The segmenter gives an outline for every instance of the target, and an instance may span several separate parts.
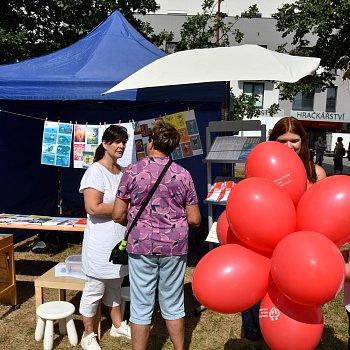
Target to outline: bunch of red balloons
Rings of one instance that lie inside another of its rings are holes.
[[[226,209],[219,217],[217,227],[218,239],[222,245],[212,250],[201,259],[194,272],[192,285],[194,293],[199,302],[211,310],[222,313],[234,313],[243,311],[262,300],[259,317],[261,330],[267,344],[274,350],[302,349],[309,350],[314,349],[320,341],[323,329],[323,319],[322,306],[336,297],[343,285],[345,274],[344,261],[339,247],[350,241],[350,177],[342,175],[332,176],[315,183],[307,190],[307,177],[303,163],[296,153],[281,143],[270,141],[257,145],[248,156],[246,164],[246,178],[235,185],[228,198]]]

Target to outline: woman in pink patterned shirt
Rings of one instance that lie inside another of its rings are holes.
[[[147,206],[129,235],[127,249],[129,256],[129,274],[131,295],[130,314],[133,350],[145,350],[147,346],[155,300],[155,293],[158,288],[158,298],[162,315],[166,322],[167,328],[174,346],[175,350],[184,350],[184,297],[183,282],[185,273],[188,244],[188,225],[196,226],[200,225],[200,215],[197,196],[192,178],[188,171],[176,163],[172,163]],[[180,138],[176,129],[170,124],[158,120],[150,132],[148,146],[148,157],[128,166],[124,172],[117,192],[117,196],[112,215],[115,221],[124,225],[130,225],[159,175],[169,160],[171,154],[178,145]]]

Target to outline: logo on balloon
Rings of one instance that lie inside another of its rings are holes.
[[[271,321],[277,321],[280,315],[280,311],[277,308],[273,307],[272,307],[269,313],[269,318],[270,316]]]

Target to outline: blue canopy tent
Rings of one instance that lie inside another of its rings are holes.
[[[78,194],[79,183],[83,173],[82,169],[60,168],[40,164],[41,146],[44,119],[66,122],[91,123],[89,124],[126,122],[131,119],[143,120],[188,109],[195,109],[203,145],[205,144],[205,128],[210,120],[221,120],[220,107],[225,98],[225,84],[220,82],[216,83],[145,89],[141,91],[131,90],[105,95],[101,94],[147,64],[166,54],[149,42],[132,27],[119,12],[115,11],[89,34],[75,44],[50,54],[17,63],[0,66],[0,154],[2,162],[2,170],[0,174],[0,212],[52,215],[58,214],[58,193],[62,194],[64,214],[80,215],[79,211],[82,207],[82,196]],[[206,193],[206,183],[203,174],[202,156],[179,161],[193,174],[199,194],[204,197]]]

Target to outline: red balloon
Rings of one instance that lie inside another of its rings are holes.
[[[221,245],[228,244],[238,244],[248,249],[250,249],[259,254],[261,254],[269,258],[271,258],[272,252],[268,252],[255,248],[251,248],[241,241],[238,238],[233,232],[230,227],[227,218],[227,214],[226,210],[224,210],[217,220],[217,233],[218,239]]]
[[[229,226],[228,220],[227,219],[226,210],[224,210],[220,215],[217,221],[217,233],[218,239],[221,245],[231,243],[241,243],[238,239],[234,234]]]
[[[296,213],[294,205],[289,196],[275,184],[268,180],[261,178],[248,178],[241,181],[233,187],[227,201],[226,209],[228,221],[232,230],[238,239],[253,249],[258,249],[267,252],[272,252],[275,247],[280,240],[287,235],[295,231],[296,221]]]
[[[300,198],[307,188],[307,177],[305,168],[299,156],[292,150],[283,144],[276,141],[266,141],[268,142],[263,142],[254,147],[247,158],[245,169],[246,178],[255,177],[261,177],[273,181],[286,191],[296,206]]]
[[[317,182],[305,192],[301,198],[297,207],[297,230],[307,230],[319,232],[329,238],[338,246],[342,246],[350,241],[350,177],[345,175],[334,175]]]
[[[195,269],[193,275],[192,286],[194,294],[199,302],[207,308],[220,313],[234,313],[242,311],[252,306],[264,296],[268,287],[270,268],[270,259],[267,258],[239,245],[233,244],[227,244],[213,249],[200,260]]]
[[[324,304],[336,297],[342,287],[345,276],[345,269],[343,257],[338,248],[331,240],[319,233],[310,231],[298,231],[289,235],[279,242],[272,255],[271,262],[271,275],[274,282],[281,292],[288,298],[297,303],[307,305],[319,305]]]
[[[259,321],[262,334],[269,347],[274,350],[311,350],[315,349],[321,338],[323,330],[323,315],[321,306],[306,306],[297,304],[288,299],[272,284],[269,288],[268,292],[262,300],[259,313]]]

